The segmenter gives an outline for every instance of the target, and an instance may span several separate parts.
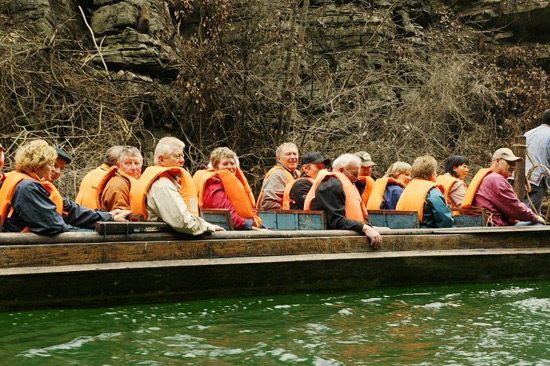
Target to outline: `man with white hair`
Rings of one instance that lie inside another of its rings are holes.
[[[272,210],[278,210],[282,209],[284,191],[287,184],[291,182],[299,176],[297,169],[299,160],[298,147],[293,143],[282,143],[277,149],[276,152],[277,165],[271,168],[265,176],[257,202],[257,209],[261,211]]]
[[[378,249],[382,241],[381,235],[371,226],[366,223],[367,211],[358,190],[354,184],[358,178],[361,164],[361,160],[356,156],[352,154],[343,154],[333,162],[333,172],[321,171],[318,175],[311,189],[306,198],[304,210],[324,210],[326,214],[328,229],[351,230],[365,234],[370,240],[371,248]]]
[[[140,178],[143,161],[142,155],[138,149],[134,147],[123,147],[120,152],[116,164],[117,169],[114,175],[106,184],[100,196],[101,208],[107,211],[117,208],[128,210],[130,209],[130,194],[131,186],[136,180]]]
[[[154,165],[147,168],[137,182],[131,186],[131,206],[134,214],[142,214],[147,221],[164,221],[175,230],[179,232],[194,235],[199,235],[206,232],[225,231],[221,227],[209,223],[198,216],[198,203],[197,192],[191,176],[183,167],[185,161],[183,150],[185,144],[179,139],[172,137],[165,137],[158,142],[154,154]]]

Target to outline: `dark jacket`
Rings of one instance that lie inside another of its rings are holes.
[[[299,178],[297,179],[289,193],[289,197],[295,202],[290,204],[290,209],[295,210],[303,210],[304,208],[305,199],[312,186],[308,179],[301,179],[304,178],[309,178],[305,173]]]
[[[96,222],[101,221],[111,221],[112,217],[109,213],[99,210],[93,211],[77,204],[63,197],[63,216],[58,213],[55,205],[50,199],[48,193],[41,184],[31,179],[25,179],[17,185],[12,196],[11,203],[8,212],[13,208],[12,216],[6,218],[4,224],[4,231],[11,232],[20,232],[27,227],[33,232],[37,234],[48,235],[53,235],[64,232],[72,231],[76,231],[81,228],[93,229]]]
[[[347,219],[345,216],[345,196],[342,183],[335,177],[329,177],[328,179],[320,183],[316,191],[315,197],[312,201],[311,206],[311,210],[324,210],[326,215],[327,225],[327,229],[352,230],[361,233],[364,225],[363,222]]]

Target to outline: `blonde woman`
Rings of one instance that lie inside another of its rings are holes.
[[[93,211],[80,206],[62,197],[55,187],[51,182],[55,161],[58,155],[55,149],[43,140],[34,140],[20,147],[15,154],[15,171],[9,172],[0,190],[0,210],[4,231],[13,232],[33,232],[38,234],[51,235],[69,231],[77,231],[81,228],[92,229],[97,221],[124,221],[130,211],[115,210],[109,213],[102,211]]]
[[[445,203],[445,199],[435,182],[437,174],[436,172],[437,162],[435,158],[428,155],[416,158],[412,165],[412,173],[413,179],[405,188],[396,206],[396,210],[411,211],[417,211],[421,228],[433,228],[452,227],[454,223],[451,212]]]
[[[372,190],[367,205],[367,210],[378,210],[382,209],[389,210],[395,210],[396,205],[402,193],[406,186],[412,179],[411,173],[412,169],[411,165],[405,162],[398,161],[392,164],[388,169],[384,177],[376,180],[373,185]]]

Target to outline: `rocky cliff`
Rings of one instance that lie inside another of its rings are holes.
[[[71,151],[77,158],[75,166],[84,170],[97,163],[105,147],[115,143],[130,143],[149,151],[159,135],[174,134],[188,142],[191,167],[199,166],[214,146],[227,145],[243,156],[245,168],[257,173],[272,162],[274,146],[284,140],[294,140],[302,150],[318,149],[332,156],[344,151],[369,150],[382,168],[397,159],[411,161],[420,153],[431,153],[441,159],[455,152],[471,156],[474,164],[486,165],[487,155],[494,147],[508,144],[514,135],[537,124],[541,112],[549,106],[547,73],[550,69],[550,23],[545,21],[550,12],[549,0],[350,0],[330,1],[318,0],[278,1],[208,0],[199,3],[185,0],[2,0],[0,7],[4,88],[0,103],[4,117],[2,142],[13,148],[21,141],[42,134]]]

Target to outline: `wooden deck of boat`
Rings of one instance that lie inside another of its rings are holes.
[[[383,244],[380,250],[374,251],[368,247],[366,238],[350,231],[282,231],[260,232],[223,232],[196,238],[174,233],[148,233],[113,235],[102,235],[95,233],[66,233],[51,238],[31,234],[16,234],[4,233],[0,235],[0,309],[90,306],[97,306],[130,303],[169,301],[210,297],[314,291],[336,291],[365,289],[381,286],[534,279],[550,279],[550,227],[382,230]]]

